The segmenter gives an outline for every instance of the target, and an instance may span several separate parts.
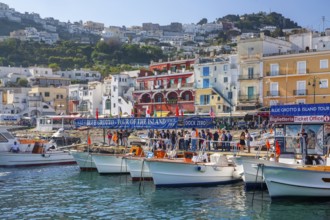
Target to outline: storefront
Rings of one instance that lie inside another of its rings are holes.
[[[330,143],[330,103],[325,103],[323,104],[304,104],[294,105],[272,106],[270,110],[270,122],[274,124],[275,139],[281,147],[281,152],[288,153],[302,153],[302,147],[299,140],[302,129],[307,133],[307,140],[306,142],[308,154],[314,154],[323,155],[328,152],[328,150]]]

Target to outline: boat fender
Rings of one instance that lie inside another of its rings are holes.
[[[197,168],[197,171],[201,172],[205,172],[206,168],[205,166],[197,166],[196,170]]]

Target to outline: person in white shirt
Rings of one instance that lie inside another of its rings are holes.
[[[188,151],[189,147],[189,143],[190,145],[189,141],[190,135],[187,130],[186,132],[185,130],[184,141],[184,150],[187,151]]]
[[[196,137],[197,138],[196,130],[194,127],[191,132],[191,137],[192,151],[196,151],[197,147],[197,141]]]
[[[20,150],[18,145],[16,141],[15,141],[11,148],[11,151],[15,153],[18,153]]]

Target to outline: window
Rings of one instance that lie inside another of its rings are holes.
[[[271,82],[270,87],[270,95],[273,96],[279,96],[279,87],[278,82]]]
[[[306,81],[297,81],[297,91],[295,95],[306,95]]]
[[[228,65],[224,65],[223,68],[224,71],[228,71]]]
[[[253,67],[249,67],[248,70],[248,79],[253,79],[254,70]]]
[[[210,86],[209,79],[203,79],[203,87],[201,88],[209,88]]]
[[[210,67],[203,67],[202,77],[203,76],[209,76],[210,73],[209,68]]]
[[[46,97],[50,97],[50,92],[45,92],[44,95]]]
[[[186,95],[185,93],[185,97],[184,100],[189,101],[190,100],[190,96],[188,92]]]
[[[200,105],[206,105],[210,104],[210,95],[201,95],[200,98]]]
[[[220,101],[221,97],[220,99],[220,96],[218,96],[217,101]]]
[[[306,74],[306,61],[298,61],[297,64],[297,74]]]
[[[115,108],[116,107],[116,103],[114,103],[113,107]]]
[[[220,110],[221,109],[221,105],[218,105],[218,109]]]
[[[109,99],[107,99],[105,104],[105,108],[108,110],[110,110],[111,106],[111,100]]]
[[[328,88],[328,79],[321,79],[320,82],[320,88]]]
[[[270,76],[275,76],[279,75],[279,65],[277,64],[270,64]]]
[[[217,82],[217,78],[214,78],[214,82],[216,83]]]
[[[298,104],[305,104],[306,100],[305,102],[305,99],[297,99],[296,102]]]
[[[224,83],[228,82],[228,77],[224,77]]]
[[[214,66],[214,71],[218,70],[217,69],[217,66]]]
[[[324,69],[328,68],[328,60],[326,59],[324,60],[320,60],[320,69]]]
[[[278,100],[270,100],[270,106],[277,105],[278,105]]]

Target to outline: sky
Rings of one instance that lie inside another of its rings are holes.
[[[276,12],[298,23],[300,26],[319,31],[323,30],[322,16],[325,16],[324,28],[330,27],[330,15],[329,11],[330,5],[330,0],[225,0],[123,0],[27,0],[0,0],[0,2],[4,3],[19,12],[37,13],[43,18],[48,17],[52,17],[61,21],[65,22],[69,21],[73,22],[82,20],[83,22],[88,21],[100,22],[105,24],[105,26],[124,26],[128,27],[133,25],[142,26],[142,23],[152,22],[162,25],[167,25],[173,22],[179,22],[185,24],[198,22],[203,18],[207,18],[210,23],[228,14],[233,14],[238,15],[262,12]]]

